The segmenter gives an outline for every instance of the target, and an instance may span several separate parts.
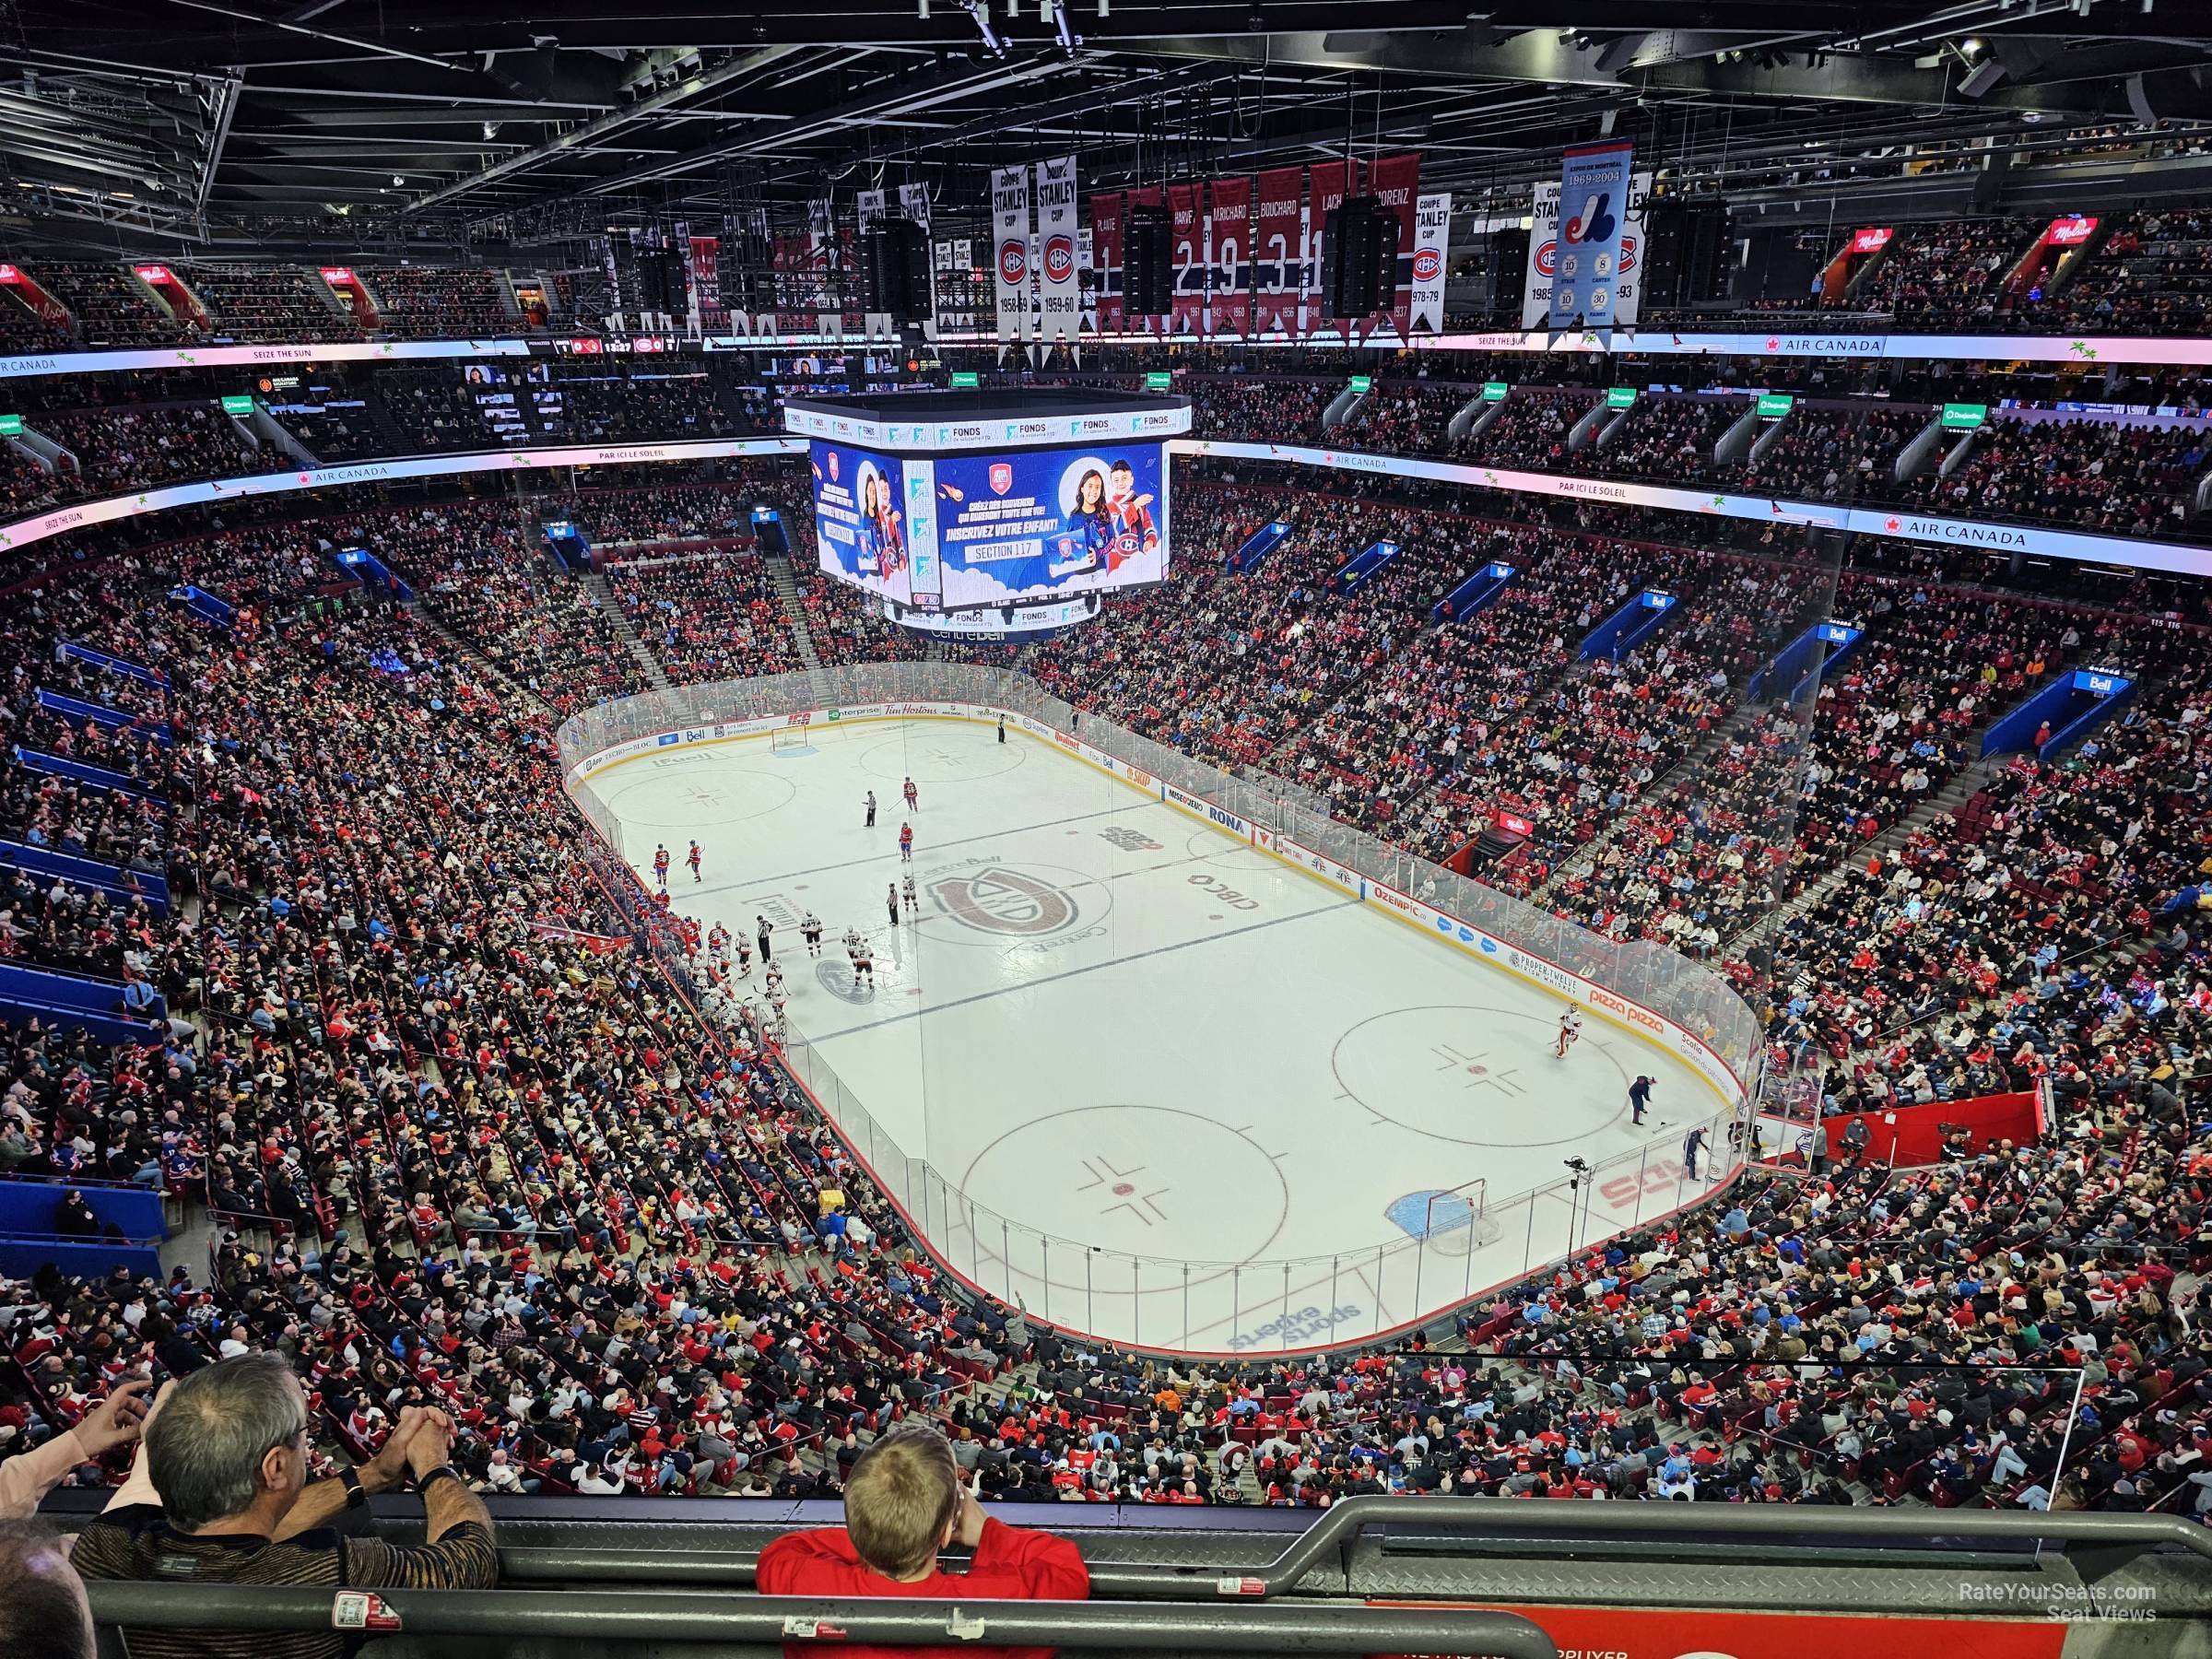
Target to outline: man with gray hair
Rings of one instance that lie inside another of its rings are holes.
[[[449,1462],[452,1427],[441,1410],[406,1406],[381,1451],[366,1463],[312,1485],[307,1478],[310,1420],[300,1382],[281,1355],[256,1352],[219,1362],[162,1388],[147,1418],[130,1478],[76,1544],[71,1561],[85,1579],[346,1588],[488,1588],[499,1579],[498,1560],[489,1513]],[[188,1631],[148,1629],[125,1632],[133,1659],[342,1659],[347,1643],[339,1631]],[[411,1477],[426,1509],[428,1543],[406,1546],[339,1534],[331,1523]]]

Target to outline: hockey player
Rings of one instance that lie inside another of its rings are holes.
[[[900,923],[900,898],[896,882],[887,884],[887,906],[889,925],[896,930]]]
[[[739,980],[748,978],[752,971],[752,946],[740,935],[735,941]]]
[[[853,982],[856,989],[864,977],[872,987],[873,981],[873,968],[871,948],[865,937],[857,929],[849,929],[842,939],[853,971]]]
[[[909,777],[904,780],[902,794],[909,813],[918,811],[918,793],[915,782]]]
[[[782,994],[783,977],[779,962],[771,960],[764,964],[764,982],[766,990],[771,999],[780,999]]]
[[[1574,1042],[1579,1041],[1582,1026],[1582,1018],[1579,1010],[1571,1006],[1561,1017],[1555,1058],[1565,1058]]]
[[[901,894],[905,911],[911,914],[918,913],[918,898],[914,877],[910,873],[902,878]]]
[[[707,941],[711,954],[726,962],[729,957],[732,939],[726,928],[717,921],[709,933]]]
[[[689,841],[687,863],[693,876],[695,883],[700,882],[701,851],[696,839]]]
[[[653,864],[653,867],[658,887],[665,892],[671,859],[665,845],[657,845]]]
[[[821,937],[824,924],[810,910],[804,914],[800,924],[803,937],[811,958],[818,959],[821,956]]]
[[[911,823],[902,823],[900,838],[900,842],[901,861],[911,863],[913,845],[913,834]]]

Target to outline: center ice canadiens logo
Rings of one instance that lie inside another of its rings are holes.
[[[1065,931],[1077,921],[1080,912],[1073,897],[1064,889],[1033,875],[1002,866],[988,865],[931,877],[925,890],[940,911],[963,925],[980,933],[1013,937],[1031,938]]]

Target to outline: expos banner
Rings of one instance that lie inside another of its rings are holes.
[[[1024,340],[1030,317],[1029,289],[1030,173],[1027,167],[1018,166],[993,171],[994,258],[993,266],[998,338],[1011,344]]]
[[[1108,447],[1072,447],[1006,454],[944,455],[935,461],[944,605],[948,608],[1031,602],[1164,579],[1169,555],[1167,473],[1159,443],[1117,443]]]
[[[1071,155],[1037,163],[1038,284],[1041,300],[1041,336],[1048,341],[1071,340],[1079,333],[1080,279],[1077,257],[1077,215],[1076,159]]]
[[[1545,181],[1535,186],[1522,317],[1524,329],[1541,329],[1546,325],[1559,255],[1559,186],[1558,181]],[[1633,325],[1639,319],[1645,240],[1644,207],[1650,194],[1653,176],[1648,170],[1632,173],[1629,206],[1622,227],[1620,246],[1614,284],[1614,324]]]
[[[1548,325],[1555,329],[1571,327],[1611,328],[1616,321],[1616,283],[1630,194],[1633,144],[1618,140],[1568,148],[1562,158],[1559,253],[1548,312]]]

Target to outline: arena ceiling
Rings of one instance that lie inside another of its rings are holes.
[[[1424,178],[1471,191],[1524,186],[1569,142],[1619,132],[1681,180],[1736,193],[1806,176],[1900,171],[1908,162],[1992,146],[2030,158],[2096,134],[2174,136],[2212,119],[2212,6],[2200,0],[1994,0],[1783,4],[1763,0],[819,0],[806,6],[708,5],[696,0],[536,0],[514,16],[453,0],[0,0],[0,170],[11,246],[232,253],[273,246],[416,253],[560,242],[644,217],[683,218],[920,178],[950,205],[982,202],[986,166],[1078,150],[1086,181],[1103,185],[1300,161],[1382,147],[1421,149]]]

